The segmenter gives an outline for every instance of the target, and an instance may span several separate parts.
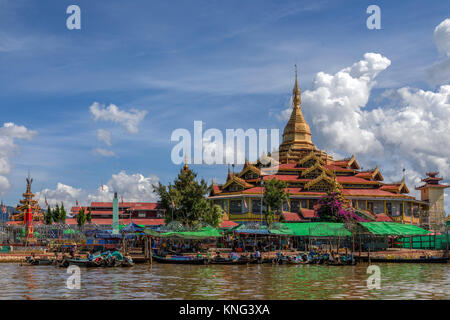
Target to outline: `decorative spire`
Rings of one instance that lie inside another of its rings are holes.
[[[188,171],[189,169],[187,162],[187,153],[185,153],[185,163],[183,169],[184,171]]]
[[[301,99],[300,95],[301,93],[300,89],[298,85],[298,74],[297,65],[295,65],[295,84],[293,90],[293,103],[294,107],[300,107]]]

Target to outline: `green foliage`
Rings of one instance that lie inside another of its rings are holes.
[[[58,204],[57,203],[55,208],[52,212],[52,216],[53,220],[55,223],[59,222],[60,213],[60,209]]]
[[[81,227],[85,224],[86,220],[86,216],[84,208],[81,208],[78,213],[76,218],[78,226]]]
[[[199,181],[196,180],[197,174],[189,169],[181,169],[179,174],[172,184],[166,186],[160,183],[152,186],[159,197],[161,205],[165,210],[165,222],[178,221],[187,226],[191,226],[200,221],[205,221],[206,218],[209,221],[215,222],[214,216],[217,214],[217,209],[212,208],[206,197],[210,190],[204,178]],[[214,213],[209,212],[213,209]]]
[[[89,223],[91,223],[92,219],[92,210],[89,206],[88,211],[88,212],[86,216],[86,221]]]
[[[47,225],[51,225],[53,220],[53,214],[51,209],[50,206],[48,206],[47,211],[44,217],[45,224]]]
[[[267,208],[264,213],[267,223],[270,227],[275,220],[275,213],[280,211],[281,208],[284,201],[290,200],[285,190],[287,186],[286,182],[274,178],[264,182],[264,192],[263,201]]]
[[[65,223],[66,218],[66,214],[67,214],[63,203],[61,203],[61,209],[60,207],[59,217],[58,221],[62,223]]]
[[[222,208],[218,205],[217,204],[206,210],[203,216],[203,221],[211,226],[216,228],[220,227],[220,226],[222,222],[223,212]]]

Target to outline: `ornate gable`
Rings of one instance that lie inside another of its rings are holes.
[[[221,190],[225,190],[230,192],[241,191],[253,187],[253,185],[248,183],[244,180],[234,175],[231,175],[231,176]]]
[[[320,162],[316,162],[314,165],[304,170],[301,174],[301,176],[307,179],[314,179],[319,176],[324,172],[328,175],[331,176],[333,176],[332,172],[328,169],[325,168]]]
[[[323,171],[321,175],[305,184],[305,189],[309,191],[317,191],[326,192],[334,190],[337,188],[342,190],[342,186],[334,179],[330,177],[324,172]]]
[[[257,179],[259,178],[261,173],[260,170],[253,165],[251,164],[246,164],[243,169],[238,175],[238,177],[243,179],[246,180],[253,179]]]
[[[325,164],[325,163],[321,158],[317,157],[317,156],[314,152],[310,152],[308,155],[299,160],[298,165],[299,167],[303,167],[308,168],[315,165],[316,163],[320,163],[323,167]]]

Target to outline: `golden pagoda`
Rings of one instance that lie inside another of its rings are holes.
[[[314,144],[311,139],[311,131],[303,115],[301,108],[301,92],[298,83],[297,67],[295,67],[295,84],[293,90],[293,94],[292,103],[293,107],[290,118],[283,131],[283,140],[279,148],[279,163],[293,163],[297,162],[302,158],[312,152],[325,161],[328,157],[324,151],[319,150]]]
[[[16,210],[18,213],[10,215],[10,218],[14,221],[24,221],[24,216],[29,206],[31,208],[32,212],[33,221],[43,221],[44,217],[42,210],[39,205],[38,201],[33,199],[35,195],[31,192],[31,187],[33,179],[27,176],[26,180],[27,184],[27,188],[25,193],[23,193],[23,199],[19,200],[20,204],[17,205]]]
[[[368,170],[361,169],[354,155],[343,159],[336,159],[316,147],[312,141],[310,128],[303,115],[301,107],[301,93],[298,82],[297,70],[295,70],[295,82],[293,90],[291,115],[284,129],[282,142],[277,152],[279,163],[275,172],[269,174],[264,171],[264,165],[260,159],[253,163],[246,161],[239,173],[234,174],[229,171],[225,183],[221,185],[213,183],[209,197],[213,203],[221,206],[231,221],[239,222],[262,221],[264,208],[261,204],[261,197],[264,191],[261,181],[266,181],[274,178],[287,183],[286,192],[290,197],[277,212],[277,219],[292,222],[314,221],[318,218],[314,208],[320,198],[331,192],[338,192],[350,206],[354,208],[362,218],[368,221],[391,221],[432,227],[428,221],[428,213],[432,205],[438,212],[443,212],[443,189],[447,185],[427,185],[422,188],[425,195],[425,189],[440,188],[435,197],[440,202],[428,200],[424,195],[420,200],[411,195],[404,180],[386,184],[378,166]],[[433,177],[423,181],[437,180]]]

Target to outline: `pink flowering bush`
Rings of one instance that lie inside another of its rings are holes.
[[[362,222],[366,220],[357,215],[353,209],[345,204],[344,200],[341,194],[336,192],[332,192],[320,198],[315,208],[316,211],[321,221],[326,222],[339,222],[343,223],[351,221],[360,221]]]

